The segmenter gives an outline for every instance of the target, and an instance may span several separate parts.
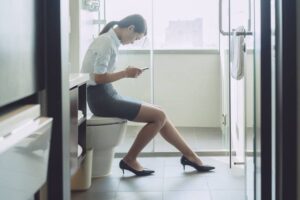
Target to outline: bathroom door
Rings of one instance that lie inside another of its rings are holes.
[[[222,102],[221,125],[223,136],[223,144],[227,153],[228,151],[230,167],[237,166],[243,166],[245,159],[245,147],[246,114],[246,106],[245,101],[246,97],[246,65],[248,65],[249,61],[245,52],[246,37],[242,35],[245,32],[238,32],[237,29],[246,29],[247,20],[248,20],[247,10],[244,3],[249,1],[247,0],[240,1],[236,0],[220,0],[219,4],[220,20],[219,18],[220,38],[220,51],[221,73]]]
[[[255,51],[254,46],[253,30],[254,24],[254,10],[253,1],[249,0],[219,0],[220,18],[220,49],[222,84],[222,130],[224,137],[223,141],[229,151],[229,159],[230,167],[239,168],[244,171],[245,189],[245,199],[250,200],[254,198],[254,155],[254,135],[254,99],[254,55]]]
[[[222,128],[225,140],[229,143],[229,147],[231,162],[233,164],[244,164],[245,158],[245,140],[246,129],[253,126],[253,42],[251,30],[251,15],[249,14],[251,10],[249,7],[251,3],[249,0],[220,0],[220,55],[221,61],[222,95]]]
[[[251,27],[253,27],[252,0],[230,0],[230,11],[229,18],[230,30],[229,39],[231,44],[230,51],[230,82],[231,122],[231,140],[233,149],[235,153],[233,159],[233,164],[237,165],[241,164],[243,166],[246,161],[246,155],[250,154],[253,150],[253,112],[254,106],[253,83],[253,68],[254,70],[253,61],[253,32]]]
[[[254,129],[254,84],[254,56],[255,51],[254,38],[254,5],[253,0],[230,0],[229,4],[230,10],[229,18],[230,30],[229,39],[231,43],[230,60],[230,86],[231,118],[231,140],[233,149],[235,153],[232,160],[233,165],[242,167],[244,169],[245,191],[245,199],[250,200],[254,200],[254,173],[255,175],[254,148],[255,144],[254,140],[255,136]],[[237,73],[241,71],[240,77],[237,77]],[[237,42],[243,41],[242,44]],[[240,59],[240,63],[236,62]]]

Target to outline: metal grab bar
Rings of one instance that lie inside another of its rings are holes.
[[[229,32],[225,32],[223,29],[222,24],[222,12],[223,14],[222,9],[223,11],[222,6],[222,0],[219,0],[219,30],[222,35],[229,35]]]
[[[222,12],[223,14],[222,9],[223,11],[222,6],[222,0],[219,0],[219,30],[221,34],[226,36],[229,35],[233,35],[233,32],[227,32],[223,30],[222,23]],[[253,32],[251,30],[251,0],[249,0],[249,8],[248,25],[248,30],[244,32],[237,32],[236,35],[243,35],[241,36],[253,35]]]

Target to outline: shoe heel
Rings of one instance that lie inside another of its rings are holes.
[[[121,160],[119,164],[120,169],[123,171],[123,176],[124,174],[124,170],[127,170],[133,173],[138,176],[145,176],[153,174],[155,172],[152,170],[141,170],[139,171],[134,169],[129,166],[122,160]]]
[[[185,172],[185,165],[183,165],[183,169]]]

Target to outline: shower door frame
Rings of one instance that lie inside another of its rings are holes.
[[[255,111],[254,120],[255,137],[254,156],[254,200],[272,200],[272,148],[274,145],[272,142],[272,106],[270,102],[272,102],[272,79],[270,75],[272,73],[271,64],[271,18],[270,20],[271,12],[271,8],[270,1],[254,0],[254,4],[260,4],[260,10],[261,14],[260,19],[260,23],[258,28],[262,31],[259,33],[254,32],[254,34],[260,34],[261,39],[260,43],[257,48],[259,54],[261,59],[258,61],[262,67],[258,68],[254,70],[260,70],[261,75],[260,80],[260,85],[256,85],[258,80],[254,80],[255,87],[259,87],[260,91],[254,91],[259,93],[261,98],[255,99],[254,106]],[[232,146],[231,148],[231,142],[229,143],[230,153],[230,163],[232,162],[231,158],[231,154]],[[260,146],[256,143],[258,139],[259,136],[261,141]],[[258,121],[257,120],[261,123],[261,127],[257,127],[256,125]],[[261,163],[261,168],[258,170],[257,163]],[[257,59],[256,55],[253,59]],[[256,156],[260,154],[260,158]]]
[[[299,32],[297,38],[297,32],[299,29],[299,13],[297,16],[297,8],[299,11],[300,3],[295,0],[275,0],[276,42],[275,50],[276,54],[274,66],[276,69],[276,106],[275,110],[276,114],[275,128],[276,146],[276,173],[275,177],[276,181],[275,190],[276,194],[275,195],[276,200],[295,199],[299,199],[298,184],[299,186],[299,170],[297,164],[299,165],[299,149],[298,145],[299,139],[298,135],[299,129],[297,122],[299,121],[298,113],[299,107],[299,99],[297,99],[297,92],[299,93],[298,83],[299,69],[297,69],[297,63],[299,66],[299,61],[297,58],[297,52],[299,55],[299,46],[297,47],[297,41],[299,43]]]

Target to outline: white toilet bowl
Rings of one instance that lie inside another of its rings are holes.
[[[124,137],[126,129],[127,120],[125,119],[114,118],[110,118],[98,117],[93,115],[87,118],[87,128],[86,133],[87,141],[87,148],[93,148],[94,152],[93,153],[92,178],[107,176],[111,173],[111,169],[112,163],[114,156],[114,148],[119,144],[120,144]]]

